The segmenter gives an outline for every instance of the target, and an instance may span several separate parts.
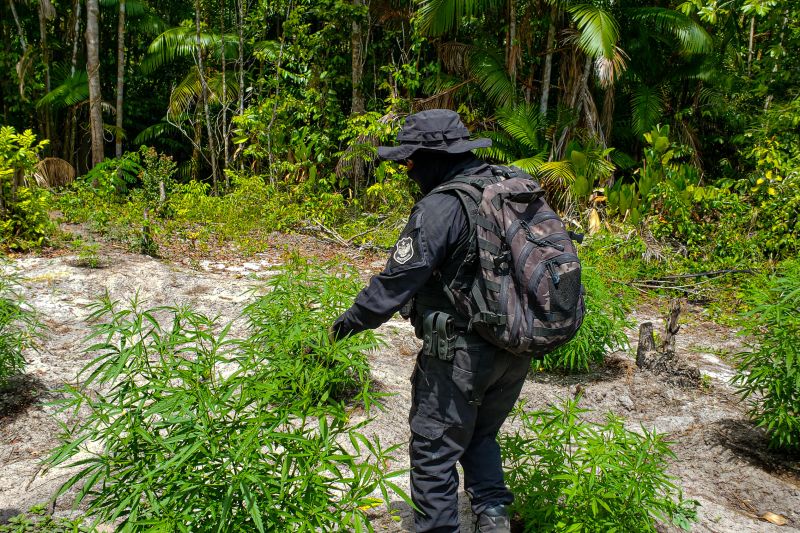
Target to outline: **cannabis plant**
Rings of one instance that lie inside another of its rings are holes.
[[[268,280],[269,292],[256,300],[244,310],[252,334],[245,346],[244,352],[266,385],[279,382],[281,389],[269,392],[303,411],[314,406],[335,406],[345,399],[365,404],[367,408],[380,397],[370,390],[369,367],[366,353],[378,347],[377,337],[370,331],[332,343],[328,341],[327,330],[336,318],[353,300],[361,285],[353,270],[333,263],[316,264],[298,257],[291,257],[281,271]]]
[[[61,487],[59,495],[77,487],[75,505],[82,504],[95,523],[115,522],[119,531],[297,531],[372,530],[365,511],[389,499],[390,489],[407,498],[389,479],[399,473],[385,470],[396,447],[387,448],[358,432],[367,421],[354,425],[341,414],[342,409],[304,411],[297,406],[317,405],[322,399],[309,400],[302,395],[313,392],[305,386],[299,387],[271,365],[268,351],[292,352],[288,345],[300,345],[301,333],[268,326],[258,331],[258,339],[231,339],[230,324],[224,325],[186,308],[145,309],[135,300],[126,306],[105,298],[93,308],[89,352],[94,358],[80,373],[81,387],[67,387],[59,406],[78,422],[64,424],[61,444],[49,455],[49,466],[70,464],[79,470]],[[280,310],[263,300],[258,308],[268,316],[283,316],[286,324],[297,324],[290,318],[295,306]],[[311,347],[319,340],[306,329]],[[263,364],[277,372],[265,371]]]
[[[10,377],[23,371],[25,366],[24,351],[34,346],[37,339],[41,334],[42,326],[38,320],[35,311],[24,300],[19,291],[19,280],[14,274],[8,273],[4,270],[5,265],[0,261],[0,388],[6,386]]]
[[[656,522],[673,524],[687,530],[696,518],[697,501],[684,499],[673,477],[666,473],[669,459],[674,457],[664,436],[644,427],[638,432],[626,429],[622,419],[609,413],[602,424],[588,422],[581,416],[588,411],[578,407],[578,400],[567,400],[560,406],[554,405],[540,411],[526,411],[521,404],[512,414],[521,427],[516,433],[502,437],[501,444],[505,452],[506,481],[516,497],[512,510],[523,520],[526,532],[629,532],[656,532]]]
[[[800,262],[790,261],[784,264],[777,274],[755,281],[746,298],[752,308],[741,315],[742,333],[749,339],[748,350],[738,354],[737,372],[733,380],[741,397],[748,402],[749,409],[748,414],[755,423],[766,430],[773,447],[800,449]]]

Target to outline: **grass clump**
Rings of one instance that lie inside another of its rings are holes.
[[[398,473],[387,469],[396,446],[385,449],[377,439],[368,438],[359,431],[369,421],[353,424],[347,415],[345,400],[371,403],[364,344],[328,343],[319,326],[342,307],[353,281],[333,275],[321,276],[322,268],[294,263],[272,281],[273,291],[248,307],[249,338],[231,338],[230,327],[185,308],[145,309],[136,301],[125,307],[106,299],[94,307],[91,353],[95,356],[82,372],[83,386],[66,388],[60,407],[70,413],[89,413],[83,420],[65,426],[61,444],[49,457],[49,465],[74,464],[80,470],[60,488],[59,494],[78,486],[75,504],[83,503],[96,523],[117,521],[119,531],[293,531],[372,530],[366,511],[388,500],[391,490],[408,499],[390,480]],[[307,289],[291,301],[284,291],[293,286]]]
[[[737,355],[736,374],[733,380],[742,399],[747,401],[749,406],[748,414],[755,423],[766,430],[772,447],[790,449],[800,449],[800,261],[786,261],[774,275],[765,276],[754,281],[744,299],[751,308],[741,314],[739,323],[742,327],[742,334],[749,338],[748,350]]]
[[[684,499],[674,480],[666,471],[668,460],[674,457],[664,436],[642,427],[640,433],[625,429],[622,419],[609,413],[603,423],[588,422],[580,416],[588,411],[578,407],[578,400],[567,400],[560,406],[554,405],[545,410],[531,412],[518,405],[512,416],[522,425],[516,433],[501,437],[501,445],[505,451],[506,481],[516,497],[512,510],[522,519],[526,532],[598,532],[621,531],[656,532],[656,522],[673,524],[687,530],[696,519],[697,501]]]
[[[37,317],[35,310],[26,303],[19,291],[20,286],[18,278],[14,275],[3,270],[4,265],[0,261],[0,388],[7,386],[9,378],[24,371],[25,364],[24,351],[35,346],[37,338],[41,335],[42,326]]]
[[[82,533],[90,531],[82,525],[82,519],[77,519],[73,520],[62,518],[54,518],[52,515],[48,514],[44,505],[36,505],[28,510],[26,513],[21,513],[10,518],[6,524],[0,524],[0,533]]]

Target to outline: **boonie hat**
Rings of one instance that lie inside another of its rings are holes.
[[[401,161],[407,159],[416,151],[420,149],[445,152],[454,154],[466,152],[478,148],[490,147],[492,143],[491,139],[485,138],[469,139],[470,133],[457,113],[451,110],[443,109],[431,109],[407,116],[404,124],[397,136],[398,146],[379,146],[377,150],[380,158],[388,160]]]

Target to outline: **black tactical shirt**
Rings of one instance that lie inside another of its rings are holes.
[[[433,274],[448,262],[458,244],[467,238],[469,229],[467,218],[460,201],[455,195],[447,193],[432,193],[424,197],[413,207],[407,224],[392,250],[386,266],[381,273],[372,277],[367,287],[359,293],[353,305],[336,320],[332,329],[337,338],[378,327],[408,302],[423,287]],[[464,166],[456,167],[443,178],[442,184],[458,175],[482,174],[490,168],[480,160],[474,159]]]

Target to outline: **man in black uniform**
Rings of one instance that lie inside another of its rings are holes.
[[[469,150],[492,145],[489,139],[469,140],[469,132],[455,112],[448,110],[429,110],[408,116],[397,138],[399,146],[378,148],[379,157],[406,163],[409,176],[417,182],[425,196],[415,205],[383,272],[373,277],[367,287],[360,292],[352,306],[336,320],[331,329],[332,338],[339,338],[378,326],[411,301],[411,318],[418,336],[429,335],[431,312],[449,315],[456,334],[453,351],[420,353],[412,376],[411,439],[410,446],[412,498],[419,511],[415,513],[416,531],[459,532],[457,461],[463,466],[465,491],[469,495],[479,531],[509,532],[510,528],[506,506],[514,499],[504,482],[500,449],[496,439],[499,429],[519,396],[531,360],[498,349],[467,329],[467,319],[459,314],[444,292],[443,284],[452,281],[470,248],[468,218],[457,195],[449,192],[430,193],[436,187],[459,175],[491,175],[491,167],[472,154]]]

